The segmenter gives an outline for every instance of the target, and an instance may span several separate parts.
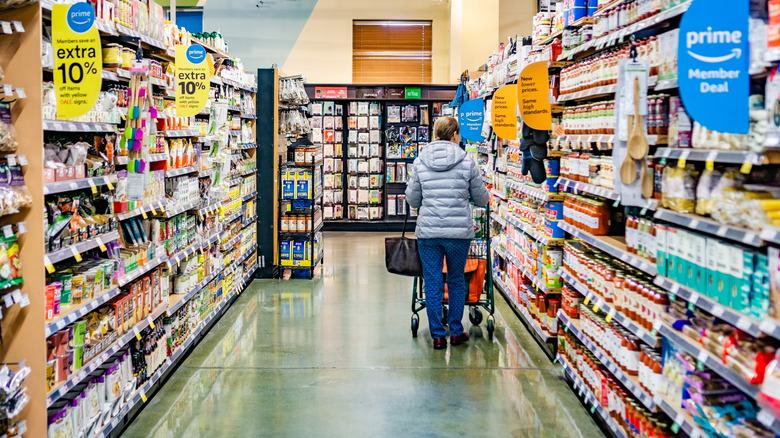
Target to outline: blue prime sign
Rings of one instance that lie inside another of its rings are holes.
[[[749,129],[749,107],[748,102],[750,82],[749,71],[749,60],[750,56],[748,36],[749,2],[728,0],[694,0],[681,19],[678,49],[678,73],[680,94],[686,110],[691,118],[710,130],[727,133],[747,134]]]
[[[484,122],[484,101],[480,98],[467,101],[458,108],[458,119],[460,126],[460,132],[463,139],[473,141],[480,141],[484,140],[482,133],[482,129]]]

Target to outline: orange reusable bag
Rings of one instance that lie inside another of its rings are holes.
[[[466,300],[466,304],[470,304],[478,302],[481,296],[487,267],[487,260],[468,258],[465,267],[466,287],[467,295]],[[445,282],[444,302],[448,302],[448,290]],[[446,260],[445,258],[443,273],[447,274]]]

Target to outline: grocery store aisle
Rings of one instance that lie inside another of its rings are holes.
[[[560,366],[551,364],[501,297],[497,295],[496,336],[491,343],[481,329],[465,323],[472,337],[468,345],[433,351],[425,316],[421,320],[420,337],[412,339],[410,329],[411,279],[388,275],[384,268],[384,235],[365,233],[327,233],[324,273],[322,280],[254,281],[130,426],[124,437],[194,438],[278,436],[292,437],[395,436],[595,437],[603,435],[563,380]]]

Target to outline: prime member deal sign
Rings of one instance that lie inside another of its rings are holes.
[[[678,47],[678,73],[680,94],[686,110],[692,119],[708,129],[724,133],[747,134],[749,129],[749,107],[748,102],[750,82],[749,71],[749,6],[747,1],[719,0],[693,0],[690,6],[683,16],[680,25]]]

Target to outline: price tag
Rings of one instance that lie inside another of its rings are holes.
[[[690,155],[690,151],[688,150],[684,150],[678,159],[677,167],[680,168],[685,168],[687,159]]]
[[[4,235],[6,238],[10,238],[14,235],[12,226],[10,225],[5,225],[2,227]]]
[[[16,155],[14,154],[8,154],[7,156],[6,154],[6,159],[9,166],[14,166],[17,164]]]
[[[3,296],[3,300],[5,305],[7,308],[11,308],[14,304],[14,302],[13,298],[11,294],[7,294]]]
[[[653,325],[653,327],[651,333],[652,336],[655,337],[660,329],[662,325],[662,324],[660,320],[656,320]]]
[[[756,239],[757,235],[751,232],[747,232],[743,235],[742,242],[749,245]]]
[[[711,310],[712,315],[716,316],[717,317],[722,317],[725,311],[725,309],[723,306],[719,305],[714,305],[712,311]]]
[[[97,194],[97,188],[93,179],[88,179],[87,181],[90,187],[93,194]]]
[[[699,362],[706,363],[706,361],[709,355],[706,350],[700,350],[697,356],[697,359]]]
[[[141,395],[141,399],[143,403],[146,403],[147,401],[147,397],[142,391]]]
[[[718,153],[717,151],[711,151],[708,155],[706,159],[705,168],[710,171],[714,170],[715,163]]]
[[[583,304],[587,306],[589,304],[590,300],[588,297],[586,297],[583,302]]]
[[[26,94],[26,93],[23,87],[17,87],[15,90],[18,98],[23,99],[27,97]]]
[[[742,165],[739,171],[743,174],[750,174],[752,170],[753,164],[753,163],[749,161],[745,161]]]
[[[25,154],[21,154],[16,157],[17,158],[20,165],[25,166],[29,164],[29,163]],[[8,157],[12,156],[10,155],[6,156]],[[10,165],[10,160],[9,163]]]
[[[597,313],[598,312],[600,308],[598,304],[594,304],[593,309],[593,311]]]
[[[44,256],[44,261],[45,267],[48,273],[51,274],[55,272],[55,269],[52,263],[48,257],[49,256]]]
[[[69,185],[70,189],[73,190],[77,190],[79,188],[77,183],[73,182],[72,181]]]
[[[101,251],[101,252],[105,252],[107,250],[106,246],[102,240],[101,237],[97,237],[96,240]]]
[[[613,207],[618,207],[620,203],[621,199],[621,198],[619,195],[615,201],[614,200]]]
[[[134,327],[133,331],[135,335],[136,339],[140,341],[142,339],[139,331],[137,327]]]
[[[109,190],[113,190],[114,188],[113,184],[109,181],[106,183]]]
[[[767,333],[771,333],[775,330],[775,326],[774,323],[770,322],[771,321],[764,319],[759,325],[760,332],[761,331]]]
[[[72,246],[70,249],[71,252],[76,261],[77,262],[81,262],[82,260],[81,254],[78,251],[75,246]]]
[[[151,317],[152,316],[148,317],[148,322],[151,329],[155,329],[155,325]]]
[[[747,332],[750,328],[751,326],[751,322],[747,319],[743,317],[739,317],[737,321],[736,325],[739,329]]]
[[[696,230],[700,223],[700,221],[696,219],[690,220],[689,227]]]
[[[143,219],[147,219],[148,217],[146,213],[147,212],[142,212],[142,217]]]
[[[11,295],[15,303],[20,303],[22,299],[22,295],[21,291],[17,289],[12,292]]]
[[[13,93],[13,88],[11,84],[4,84],[3,87],[3,92],[6,96],[7,97],[11,97]]]
[[[21,308],[23,308],[29,305],[30,303],[30,299],[28,294],[23,294],[19,303]]]
[[[757,415],[757,417],[756,417],[759,422],[767,427],[771,427],[775,420],[772,414],[769,412],[765,410],[761,410]]]
[[[695,304],[692,302],[688,302],[687,307],[688,310],[692,312],[694,312],[696,308]]]
[[[165,207],[161,205],[160,207],[161,213],[163,213],[164,215],[165,211]]]
[[[724,226],[720,226],[716,232],[716,235],[719,237],[723,237],[727,234],[728,230],[728,227]]]
[[[607,323],[611,322],[611,321],[614,317],[616,314],[616,310],[613,308],[612,308],[605,319]]]

